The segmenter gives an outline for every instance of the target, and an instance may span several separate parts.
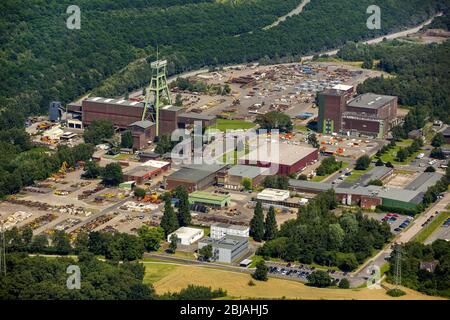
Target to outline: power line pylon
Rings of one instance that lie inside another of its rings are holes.
[[[151,63],[152,77],[148,88],[146,91],[144,110],[142,116],[142,121],[146,120],[150,120],[156,124],[156,136],[159,136],[159,110],[164,104],[163,100],[165,97],[170,105],[171,103],[170,92],[168,87],[167,76],[167,60],[160,60],[157,58],[158,60]],[[152,95],[153,97],[152,106],[150,101]]]
[[[2,275],[6,276],[6,242],[5,237],[4,226],[2,222],[0,229],[1,236],[0,239],[0,276]]]
[[[395,280],[395,288],[398,289],[401,284],[401,271],[402,267],[401,256],[401,247],[399,246],[397,246],[396,251],[396,261]]]

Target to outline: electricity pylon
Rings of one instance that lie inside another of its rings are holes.
[[[6,276],[6,244],[4,228],[3,222],[0,228],[1,235],[0,244],[0,275],[2,275]]]
[[[396,251],[396,261],[395,280],[395,288],[398,289],[401,284],[401,270],[402,266],[401,257],[401,247],[399,246],[397,246]]]

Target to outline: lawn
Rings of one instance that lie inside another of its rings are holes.
[[[347,166],[348,168],[349,163],[345,162],[342,162],[342,167],[328,175],[323,176],[319,176],[317,175],[312,178],[311,181],[316,182],[320,182],[324,180],[329,177],[329,176],[334,174],[338,171],[346,168]]]
[[[404,140],[399,142],[398,141],[396,146],[387,151],[386,153],[381,156],[381,160],[386,163],[386,162],[390,162],[393,164],[399,164],[403,165],[407,164],[413,160],[419,153],[423,152],[424,151],[420,150],[410,155],[405,161],[401,162],[397,161],[396,159],[396,155],[398,151],[402,148],[403,148],[407,147],[411,145],[413,140],[411,139],[406,139]]]
[[[215,125],[209,127],[207,128],[212,128],[217,129],[221,131],[231,130],[242,129],[249,129],[255,127],[255,123],[242,120],[235,120],[221,119],[217,119],[217,121]]]
[[[159,294],[179,291],[191,284],[211,287],[215,289],[221,288],[227,291],[228,298],[249,299],[247,298],[264,299],[279,299],[283,298],[292,299],[371,299],[379,300],[394,299],[438,299],[440,298],[427,296],[406,288],[401,288],[408,294],[399,298],[392,298],[386,294],[384,289],[377,290],[364,288],[360,289],[326,289],[309,287],[300,282],[281,279],[271,278],[266,282],[252,281],[257,285],[249,287],[248,283],[251,279],[250,275],[245,273],[215,269],[209,267],[177,265],[169,263],[167,265],[149,262],[146,265],[146,274],[144,278],[145,283],[152,283],[157,293]]]
[[[443,224],[446,219],[450,217],[450,212],[440,212],[438,216],[434,218],[431,222],[416,235],[413,240],[414,241],[422,243],[438,228]]]
[[[349,182],[353,182],[357,180],[363,175],[373,169],[373,167],[369,167],[368,169],[364,170],[353,170],[351,175],[346,178],[345,181]]]

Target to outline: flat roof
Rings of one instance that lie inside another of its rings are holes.
[[[363,185],[367,185],[371,180],[380,180],[385,176],[394,170],[391,168],[384,166],[376,166],[376,167],[369,171],[363,175],[356,181],[354,182],[357,182]]]
[[[338,90],[347,91],[354,88],[352,87],[354,86],[342,84],[338,84],[332,87],[332,89]]]
[[[346,94],[347,94],[347,92],[343,90],[336,89],[332,88],[334,89],[326,89],[320,92],[319,91],[319,95],[337,96],[342,96]]]
[[[235,225],[223,223],[217,222],[218,223],[214,223],[210,226],[213,227],[213,226],[215,227],[224,228],[228,229],[239,230],[243,231],[249,229],[249,227],[247,226]]]
[[[141,121],[137,121],[130,124],[129,126],[137,126],[145,129],[155,125],[156,124],[152,122],[147,120],[142,121],[141,119]]]
[[[196,235],[200,232],[203,232],[203,229],[187,227],[181,227],[175,231],[170,235],[175,234],[180,238],[188,238],[192,237]],[[170,239],[170,236],[169,237]]]
[[[146,175],[149,173],[159,170],[159,168],[150,166],[138,166],[124,171],[124,172],[125,175],[129,175],[141,177]]]
[[[312,153],[319,150],[311,147],[299,146],[283,143],[264,143],[257,148],[251,151],[246,155],[243,156],[239,159],[242,164],[245,160],[257,163],[257,161],[268,163],[276,163],[286,165],[292,165],[296,163]]]
[[[232,250],[233,248],[237,247],[242,244],[248,242],[248,239],[245,237],[234,236],[230,235],[227,235],[219,239],[215,239],[211,238],[210,237],[201,239],[199,242],[202,243],[210,244],[215,247],[221,248],[228,249]]]
[[[443,177],[443,175],[439,173],[435,172],[425,172],[420,175],[414,180],[405,187],[406,188],[404,189],[417,191],[424,192],[431,186],[432,186]]]
[[[226,200],[230,198],[230,195],[228,194],[218,194],[210,192],[200,191],[195,191],[189,194],[189,198],[198,198],[213,201],[221,202]]]
[[[120,106],[136,107],[143,108],[144,106],[144,102],[128,100],[99,97],[89,97],[84,100],[85,101],[99,103],[107,104],[122,105]]]
[[[190,182],[197,183],[225,167],[225,165],[187,165],[189,166],[184,166],[179,170],[169,175],[167,179],[174,179],[174,180]]]
[[[347,105],[351,107],[366,108],[372,109],[376,109],[380,108],[384,106],[396,98],[395,96],[380,95],[372,93],[365,93],[354,98],[349,101],[348,101]]]
[[[206,120],[208,121],[216,119],[216,116],[210,115],[206,115],[194,113],[183,113],[178,116],[178,117],[185,118],[187,118],[199,120]]]
[[[271,170],[267,168],[263,168],[247,165],[242,165],[238,164],[229,169],[228,172],[229,175],[244,177],[248,178],[253,179],[259,176],[265,172]]]
[[[164,161],[148,160],[141,165],[145,166],[149,166],[157,168],[162,168],[168,165],[170,165],[170,162]]]
[[[159,109],[164,110],[172,111],[174,112],[184,109],[183,107],[175,106],[171,105],[167,105],[162,107]]]

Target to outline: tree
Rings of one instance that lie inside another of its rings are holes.
[[[134,189],[134,196],[139,199],[141,199],[145,197],[146,193],[147,192],[143,189],[141,188],[138,188]]]
[[[132,134],[130,130],[128,130],[124,132],[121,137],[121,147],[124,148],[133,148],[133,139]]]
[[[244,177],[241,182],[243,187],[244,187],[245,190],[252,190],[252,180],[250,178],[246,177]]]
[[[94,179],[101,175],[101,169],[96,161],[88,161],[85,163],[84,170],[85,170],[83,174],[82,175],[83,178],[90,179]]]
[[[373,67],[373,61],[371,59],[367,59],[366,61],[365,59],[362,65],[362,68],[367,69],[372,69]]]
[[[350,287],[350,283],[348,279],[344,278],[342,278],[339,283],[339,288],[344,289],[349,289]]]
[[[441,147],[445,142],[444,136],[442,132],[438,132],[432,139],[431,144],[433,147],[438,148],[436,147]]]
[[[173,234],[170,238],[170,244],[169,242],[168,252],[174,254],[176,251],[178,243],[178,238],[176,234]]]
[[[368,183],[368,185],[379,186],[383,186],[383,182],[382,181],[378,179],[373,179],[375,180],[370,180]]]
[[[145,250],[144,244],[141,238],[137,236],[125,233],[115,233],[109,243],[108,242],[105,258],[115,261],[132,261],[136,260],[141,259]]]
[[[159,249],[161,243],[164,239],[164,229],[160,227],[150,227],[148,226],[144,225],[140,228],[139,228],[137,232],[139,237],[141,238],[147,251],[155,251]]]
[[[29,248],[30,248],[29,252],[40,253],[45,253],[48,248],[49,243],[46,235],[37,235],[33,237],[33,238]]]
[[[159,139],[155,148],[155,152],[161,154],[162,154],[173,151],[172,150],[174,145],[174,143],[172,143],[170,135],[161,135],[159,138]]]
[[[424,172],[434,172],[437,170],[432,166],[428,166],[425,170]]]
[[[439,160],[445,159],[445,156],[441,148],[434,148],[430,153],[430,157],[436,159],[441,159]]]
[[[389,162],[386,162],[385,166],[390,168],[394,168],[394,167],[392,163],[388,161]]]
[[[408,151],[404,148],[403,148],[399,150],[396,155],[398,161],[400,162],[404,162],[409,155]]]
[[[308,178],[305,174],[301,174],[298,176],[298,180],[307,181],[308,179]]]
[[[365,170],[369,168],[371,161],[369,156],[368,155],[364,155],[360,157],[359,157],[356,162],[355,169],[358,170]]]
[[[182,100],[182,96],[179,92],[176,96],[174,105],[177,106],[182,106],[183,104]]]
[[[378,158],[375,164],[375,166],[384,166],[385,165],[383,161],[379,158]]]
[[[213,256],[213,249],[211,245],[207,245],[203,247],[202,247],[199,251],[200,258],[201,256],[204,261],[209,261]]]
[[[72,249],[68,235],[63,231],[55,231],[55,232],[52,237],[52,244],[54,249],[57,254],[65,255],[71,252]]]
[[[171,202],[170,198],[166,198],[164,207],[164,211],[163,216],[160,223],[160,227],[164,230],[165,236],[167,236],[179,228],[178,220],[173,208]]]
[[[256,204],[254,211],[254,215],[250,222],[250,234],[253,238],[254,240],[259,242],[263,239],[264,235],[264,217],[263,212],[262,205],[260,201],[259,200]]]
[[[178,186],[174,191],[174,196],[179,200],[178,205],[177,215],[178,223],[180,227],[189,225],[191,222],[191,217],[189,199],[189,195],[185,187],[183,186]]]
[[[72,151],[75,161],[88,161],[92,156],[95,150],[94,146],[95,145],[82,143],[77,145],[72,148]]]
[[[269,131],[273,129],[277,129],[281,132],[292,132],[293,126],[291,120],[289,116],[281,112],[277,111],[272,111],[262,115],[258,115],[256,118],[255,123],[259,124],[261,129],[265,129]]]
[[[81,252],[85,252],[89,250],[89,234],[86,232],[80,232],[77,236],[75,241],[74,244],[74,249],[77,254],[80,254]]]
[[[308,136],[308,145],[309,143],[312,147],[317,148],[320,146],[316,134],[313,133]]]
[[[123,182],[124,181],[122,169],[119,163],[110,163],[105,166],[101,173],[102,179],[102,183],[106,185],[107,186],[116,186]]]
[[[267,281],[268,279],[268,268],[266,265],[264,260],[259,260],[256,265],[256,269],[252,276],[255,280],[262,281]]]
[[[100,144],[103,139],[109,139],[113,137],[114,133],[114,128],[113,124],[110,120],[102,119],[100,120],[94,120],[84,132],[83,136],[86,143],[91,143],[95,145]]]
[[[323,288],[331,286],[333,284],[333,280],[329,274],[327,272],[323,271],[316,271],[307,276],[308,281],[311,286]]]
[[[275,238],[278,230],[277,229],[277,225],[274,207],[272,206],[271,206],[266,217],[265,223],[265,227],[264,240],[271,240]]]

